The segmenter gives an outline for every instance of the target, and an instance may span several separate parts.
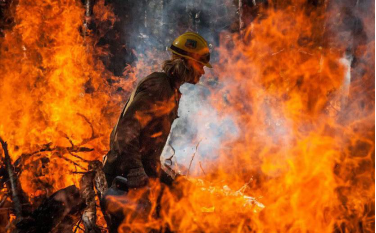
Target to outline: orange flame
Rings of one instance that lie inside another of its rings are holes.
[[[327,8],[305,9],[305,0],[296,2],[280,11],[270,7],[248,27],[242,37],[223,35],[219,49],[220,58],[214,72],[224,87],[211,93],[211,103],[218,111],[230,114],[240,130],[239,136],[228,135],[228,139],[220,148],[219,159],[207,165],[206,174],[199,178],[179,179],[173,188],[169,189],[152,180],[149,189],[135,191],[115,202],[113,209],[124,211],[127,216],[119,232],[133,231],[138,232],[164,227],[177,232],[348,232],[372,231],[374,226],[374,149],[374,98],[369,96],[374,92],[374,58],[367,55],[365,63],[373,68],[365,67],[364,82],[373,83],[373,89],[362,96],[361,84],[355,82],[350,89],[349,101],[335,103],[346,93],[342,93],[346,68],[342,61],[345,48],[326,45],[324,36]],[[109,134],[121,109],[122,98],[114,93],[119,86],[128,91],[132,86],[136,76],[151,67],[128,67],[129,80],[117,80],[111,87],[105,79],[113,79],[97,58],[104,51],[96,48],[92,37],[83,37],[79,30],[84,19],[84,9],[79,0],[49,1],[20,0],[14,11],[14,25],[0,40],[0,70],[1,74],[0,99],[0,135],[9,142],[12,159],[37,151],[26,163],[20,179],[23,188],[31,197],[47,194],[77,182],[78,177],[70,172],[85,169],[85,164],[78,157],[85,159],[100,159],[108,148]],[[104,1],[98,1],[94,11],[94,17],[97,22],[115,20]],[[131,215],[146,195],[151,202],[143,216]],[[93,148],[91,152],[75,153],[63,148],[75,148],[79,146]],[[372,52],[355,51],[366,55],[374,53],[374,40],[364,46]],[[50,160],[47,168],[41,158],[41,153]],[[333,114],[333,106],[339,107],[340,114]],[[39,152],[54,147],[56,152]],[[39,189],[46,184],[53,186],[45,190]],[[349,115],[348,107],[356,113]]]
[[[89,36],[83,37],[80,31],[84,21],[84,9],[80,1],[38,1],[20,0],[14,10],[14,25],[1,40],[1,54],[0,63],[1,77],[0,98],[1,102],[0,135],[9,142],[11,155],[14,161],[22,154],[27,154],[44,149],[49,142],[49,148],[83,146],[95,149],[89,153],[79,153],[85,159],[100,159],[107,149],[110,131],[120,107],[121,99],[119,95],[113,95],[115,86],[110,86],[105,79],[113,79],[98,59],[97,52],[101,52],[94,47],[94,39]],[[77,177],[69,173],[87,167],[82,162],[66,152],[61,155],[61,150],[56,153],[43,153],[50,159],[49,164],[45,169],[38,153],[30,158],[20,178],[24,190],[32,196],[40,194],[40,183],[47,183],[53,186],[47,192],[52,192],[77,182]],[[104,1],[99,1],[94,9],[94,16],[97,21],[105,20],[113,22],[114,17],[104,4]],[[129,84],[122,82],[123,88],[131,88]],[[129,79],[131,84],[135,80]],[[67,159],[74,161],[72,164]]]
[[[176,193],[165,191],[162,201],[162,216],[160,222],[153,222],[153,226],[126,219],[123,226],[124,233],[131,229],[148,229],[168,226],[171,230],[180,232],[351,232],[372,231],[374,227],[374,108],[373,89],[361,98],[355,96],[362,94],[356,91],[352,95],[344,91],[346,66],[343,62],[346,46],[341,44],[334,45],[326,43],[325,26],[330,13],[326,8],[308,9],[305,1],[297,1],[291,6],[278,10],[270,8],[261,12],[262,16],[249,26],[242,37],[229,37],[224,35],[219,49],[220,59],[214,71],[223,86],[221,90],[212,90],[211,102],[218,110],[232,116],[240,130],[239,137],[229,134],[228,141],[220,146],[220,159],[211,162],[203,183],[195,179],[182,184],[183,198],[176,198]],[[365,45],[371,51],[360,55],[370,59],[365,62],[374,69],[374,59],[366,53],[374,54],[374,40]],[[364,68],[363,83],[372,84],[373,69]],[[228,195],[226,190],[241,188],[252,177],[245,190],[237,195]],[[249,209],[244,206],[244,199],[254,196],[254,202]],[[360,107],[363,100],[369,100],[365,107]],[[350,83],[360,91],[360,84]],[[356,113],[349,115],[349,108]],[[349,119],[343,120],[344,115]]]
[[[360,224],[364,230],[371,230],[374,226],[374,214],[372,210],[374,203],[374,100],[367,103],[368,109],[352,109],[363,113],[364,117],[360,119],[349,118],[348,122],[357,122],[356,125],[340,122],[341,115],[347,112],[346,106],[342,106],[342,113],[336,116],[329,113],[335,98],[342,95],[341,89],[344,84],[344,65],[339,62],[344,53],[344,48],[323,47],[323,39],[317,39],[317,35],[323,35],[316,23],[324,20],[318,12],[305,12],[304,4],[297,1],[294,5],[279,11],[267,10],[265,19],[258,20],[248,28],[243,39],[237,37],[231,50],[226,47],[221,47],[221,66],[217,67],[221,81],[225,83],[223,92],[215,97],[213,103],[220,110],[226,110],[236,117],[241,137],[229,140],[227,147],[221,151],[221,166],[220,179],[244,180],[254,173],[258,181],[251,193],[264,196],[262,201],[266,207],[260,216],[251,219],[255,222],[257,232],[305,232],[360,231]],[[344,172],[345,166],[352,171],[353,177],[338,172]],[[359,142],[363,145],[352,151],[347,150]],[[358,166],[368,170],[367,175],[358,171]],[[374,53],[374,40],[367,45]],[[361,159],[357,158],[361,148],[365,151]],[[358,129],[359,125],[368,125],[369,128]],[[367,63],[374,66],[374,61],[372,57]],[[368,75],[374,75],[370,72],[364,75],[366,82]],[[367,183],[361,188],[358,182]],[[235,172],[234,168],[242,168]]]

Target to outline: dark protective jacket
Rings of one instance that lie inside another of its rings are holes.
[[[177,117],[178,106],[181,94],[173,79],[164,72],[155,72],[140,81],[128,100],[120,116],[117,124],[112,131],[110,141],[110,149],[104,162],[104,170],[109,185],[111,185],[113,179],[117,176],[127,177],[129,170],[143,168],[149,177],[161,178],[163,182],[168,183],[172,182],[172,178],[167,175],[161,168],[160,156],[165,145],[173,122]]]

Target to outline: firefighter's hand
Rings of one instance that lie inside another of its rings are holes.
[[[143,168],[138,168],[136,169],[131,169],[128,174],[127,177],[127,184],[129,188],[138,188],[146,186],[148,183],[148,177]]]

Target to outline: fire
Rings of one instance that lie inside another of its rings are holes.
[[[10,154],[14,161],[22,155],[33,153],[47,148],[66,148],[81,147],[92,148],[92,152],[80,153],[76,150],[69,151],[87,160],[100,159],[107,149],[110,131],[120,107],[121,99],[119,95],[113,95],[115,86],[110,86],[106,80],[112,78],[97,57],[99,52],[94,46],[94,36],[82,36],[82,30],[85,12],[83,5],[77,1],[36,1],[20,0],[13,10],[14,25],[1,39],[1,56],[0,60],[1,80],[0,94],[1,104],[0,134],[10,145]],[[26,158],[20,179],[23,189],[31,196],[37,196],[43,193],[48,195],[57,190],[77,182],[78,176],[70,173],[74,171],[81,171],[87,167],[81,160],[65,151],[47,150]],[[100,0],[94,11],[97,22],[114,20],[114,16],[109,14],[104,3]],[[49,184],[50,188],[46,190],[40,190],[41,184]]]
[[[364,57],[364,73],[346,89],[346,65],[342,62],[346,49],[345,45],[328,43],[326,33],[335,33],[325,27],[333,13],[326,5],[314,9],[306,7],[305,1],[295,1],[284,7],[263,9],[260,14],[241,35],[223,34],[218,52],[220,57],[211,76],[218,77],[222,88],[211,90],[210,102],[217,111],[231,116],[239,129],[238,135],[228,134],[227,141],[220,146],[218,158],[206,165],[205,172],[198,177],[178,178],[178,182],[170,189],[152,180],[148,189],[131,192],[111,205],[112,210],[122,211],[127,217],[120,227],[119,232],[144,232],[151,229],[167,228],[176,232],[371,232],[374,227],[375,184],[374,179],[374,97],[374,57],[374,40],[368,41],[355,54]],[[0,38],[0,113],[0,134],[8,143],[13,162],[21,157],[22,171],[19,181],[32,201],[72,184],[78,185],[79,172],[85,171],[89,160],[100,159],[108,149],[109,136],[127,96],[136,78],[143,78],[145,70],[154,70],[140,60],[137,67],[126,67],[127,80],[112,77],[98,58],[106,49],[96,47],[95,40],[99,37],[83,30],[85,11],[81,1],[70,0],[52,1],[20,0],[11,10],[15,25]],[[97,1],[92,19],[96,23],[106,22],[106,27],[115,21],[110,8],[101,1]],[[136,214],[141,204],[146,206],[142,216]],[[363,93],[364,82],[373,88]],[[116,92],[119,87],[125,89],[124,93]],[[102,35],[104,29],[99,26],[98,33]],[[142,202],[146,195],[151,202]]]
[[[256,226],[253,230],[264,232],[305,232],[360,231],[357,224],[361,224],[364,230],[371,231],[374,226],[374,213],[366,208],[373,208],[374,202],[374,99],[367,103],[368,109],[361,109],[356,106],[357,99],[353,99],[352,111],[364,117],[358,118],[349,115],[345,122],[340,120],[342,114],[349,114],[344,105],[338,115],[330,114],[333,103],[345,93],[341,91],[345,81],[345,67],[340,61],[346,48],[325,47],[322,39],[324,28],[320,28],[312,22],[323,22],[319,12],[311,12],[307,14],[304,3],[298,3],[279,11],[267,10],[265,19],[259,19],[248,28],[243,38],[235,38],[235,43],[231,51],[226,47],[220,48],[221,57],[218,75],[225,84],[223,90],[212,100],[220,111],[228,111],[235,117],[243,136],[229,140],[226,150],[221,150],[220,179],[244,180],[253,173],[259,181],[251,191],[255,196],[262,195],[266,208],[258,217],[252,218]],[[374,40],[367,45],[374,53]],[[371,72],[364,74],[364,80],[375,74]],[[359,171],[360,167],[367,169],[367,175]],[[374,61],[371,57],[367,62],[374,67]],[[241,167],[241,171],[235,172],[234,167]],[[360,187],[358,182],[368,184]],[[222,100],[225,92],[226,99]]]

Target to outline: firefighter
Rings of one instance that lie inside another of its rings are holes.
[[[137,189],[147,186],[149,179],[158,179],[163,183],[171,185],[174,179],[161,169],[160,157],[170,131],[172,123],[177,117],[179,101],[181,96],[179,88],[182,84],[187,83],[195,84],[199,82],[201,76],[205,73],[204,66],[211,68],[209,48],[208,44],[204,38],[198,34],[193,32],[186,32],[175,39],[169,49],[172,53],[171,59],[165,61],[162,66],[163,72],[155,72],[140,81],[129,98],[111,134],[110,141],[110,150],[104,159],[104,171],[106,175],[106,179],[109,186],[117,182],[124,183],[124,185],[115,185],[118,187],[125,186],[130,189]]]
[[[129,188],[136,188],[145,186],[148,182],[149,177],[160,178],[162,182],[169,184],[171,182],[171,177],[161,170],[160,156],[170,131],[172,123],[177,117],[178,107],[181,94],[178,89],[182,84],[187,83],[195,84],[199,82],[200,78],[204,73],[204,66],[211,68],[209,48],[205,39],[198,34],[193,32],[187,32],[176,38],[169,49],[172,53],[172,58],[164,62],[163,67],[163,72],[155,72],[140,81],[128,100],[110,137],[110,150],[105,159],[104,164],[104,169],[108,185],[112,184],[113,179],[117,176],[127,177],[127,184]]]

